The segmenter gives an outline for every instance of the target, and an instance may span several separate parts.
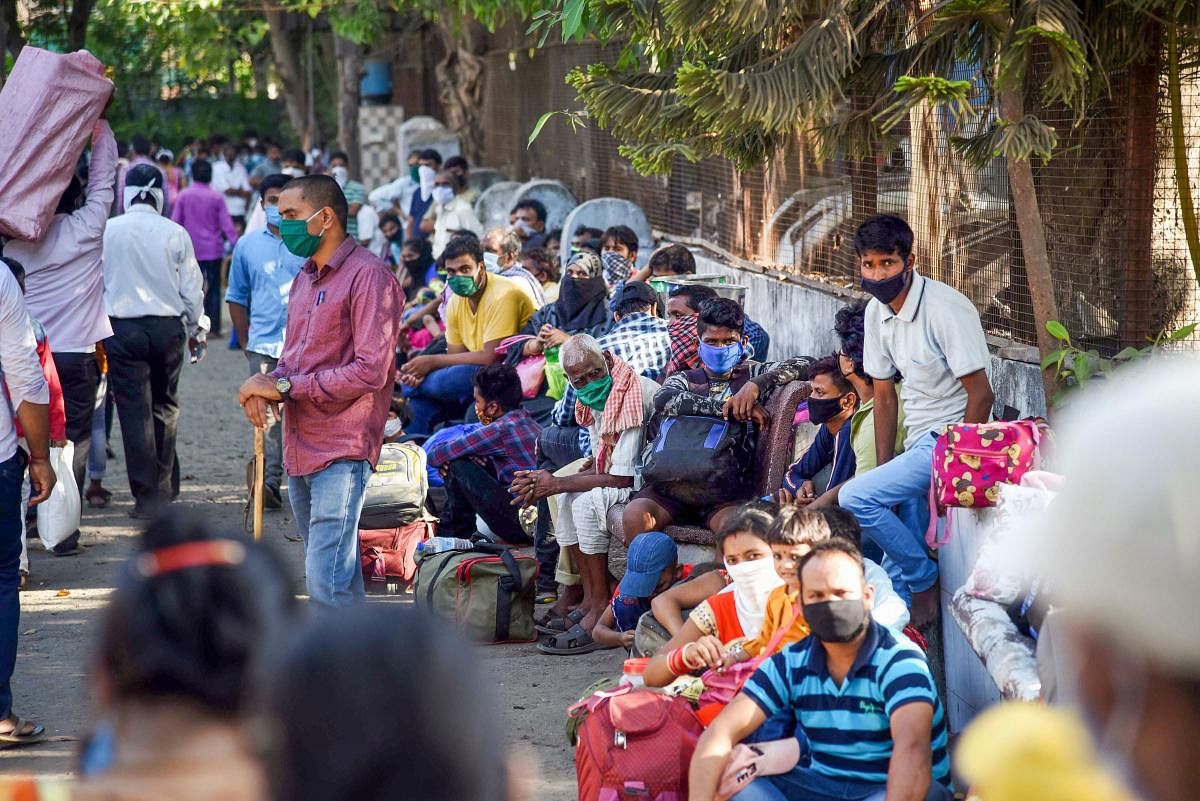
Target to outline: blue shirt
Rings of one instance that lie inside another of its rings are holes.
[[[946,718],[924,655],[911,643],[872,620],[858,656],[839,688],[827,670],[824,647],[813,637],[808,637],[768,659],[743,687],[743,692],[761,708],[768,718],[790,708],[808,741],[811,753],[811,770],[830,777],[885,786],[894,743],[890,732],[890,716],[909,703],[928,703],[933,709],[931,733],[933,780],[949,787],[950,767]]]
[[[856,470],[856,457],[852,442],[851,418],[847,418],[836,435],[832,434],[826,426],[822,423],[813,442],[806,452],[789,467],[784,479],[783,487],[794,493],[806,481],[811,479],[827,466],[832,464],[832,469],[827,488],[832,488],[854,477]]]
[[[275,359],[279,358],[283,348],[287,316],[288,299],[293,280],[307,260],[290,253],[279,239],[264,228],[240,238],[234,248],[225,301],[249,307],[249,332],[246,350]]]

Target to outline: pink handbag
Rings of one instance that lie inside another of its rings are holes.
[[[514,365],[521,382],[523,398],[528,399],[536,397],[540,391],[545,378],[545,368],[546,360],[544,356],[540,354],[535,356],[524,357]],[[529,335],[515,335],[504,339],[496,346],[496,352],[501,355],[506,355],[510,348],[517,346],[523,347],[525,342],[536,337]]]
[[[799,604],[795,604],[786,625],[780,627],[758,656],[752,659],[737,663],[723,669],[719,672],[709,669],[701,677],[704,689],[698,700],[698,704],[701,708],[715,704],[723,707],[731,702],[744,685],[765,660],[774,654],[800,614]]]
[[[1018,421],[952,425],[938,440],[933,452],[930,492],[930,521],[926,536],[926,543],[934,550],[950,540],[949,523],[943,540],[937,538],[937,519],[940,511],[950,507],[982,508],[994,506],[998,499],[998,486],[1004,483],[1019,484],[1023,476],[1039,465],[1039,446],[1049,430],[1047,422],[1038,417]]]

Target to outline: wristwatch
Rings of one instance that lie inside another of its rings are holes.
[[[278,379],[277,380],[275,386],[284,401],[289,400],[290,394],[292,387],[292,383],[289,378],[283,377]]]

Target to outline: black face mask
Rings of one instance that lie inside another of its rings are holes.
[[[404,236],[403,231],[399,231],[392,235],[387,237],[391,242],[399,243],[403,242]]]
[[[846,643],[855,639],[867,626],[868,619],[867,612],[862,599],[839,599],[803,605],[803,614],[812,635],[822,642],[837,643]]]
[[[822,425],[838,415],[842,411],[841,403],[843,395],[833,398],[808,398],[807,405],[810,422],[815,425]]]
[[[860,281],[862,289],[883,303],[888,304],[897,298],[907,285],[912,269],[908,268],[895,276],[881,281],[874,281],[864,278]]]

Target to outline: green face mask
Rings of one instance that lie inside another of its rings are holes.
[[[409,174],[410,180],[414,183],[419,183],[419,165],[411,165],[409,168]]]
[[[282,219],[278,227],[281,239],[288,251],[301,258],[309,258],[315,253],[321,243],[322,234],[314,235],[308,232],[308,222],[322,210],[318,210],[306,220],[292,219]]]
[[[477,293],[479,288],[472,276],[460,275],[453,275],[448,278],[448,283],[451,290],[454,294],[464,297],[472,297]]]
[[[610,374],[595,380],[576,390],[578,399],[586,406],[598,412],[603,411],[612,388],[612,376]]]

